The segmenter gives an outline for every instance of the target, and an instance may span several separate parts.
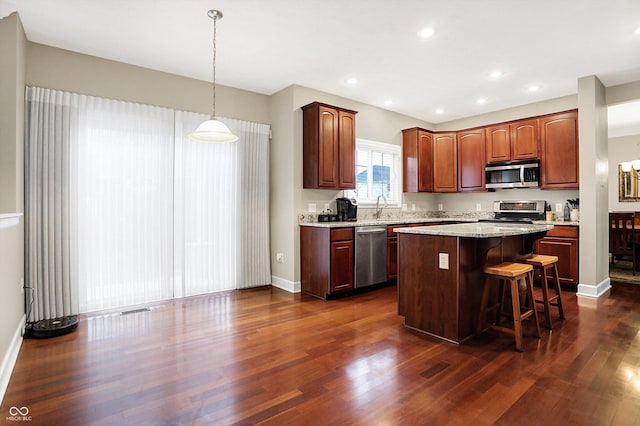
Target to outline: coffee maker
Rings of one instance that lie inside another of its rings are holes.
[[[341,197],[336,199],[337,217],[337,221],[357,221],[357,203],[356,199],[352,198]]]

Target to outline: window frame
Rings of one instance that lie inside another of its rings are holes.
[[[395,181],[392,177],[392,184],[395,188],[397,199],[387,199],[387,207],[395,207],[400,208],[402,203],[402,150],[400,145],[393,144],[374,141],[360,138],[356,138],[356,153],[354,165],[356,177],[358,173],[357,154],[358,149],[379,152],[385,154],[389,154],[393,156],[393,166],[390,174],[395,176]],[[377,201],[372,199],[360,200],[356,194],[356,190],[344,190],[344,197],[356,198],[359,206],[367,208],[375,207]],[[371,170],[370,158],[368,166]]]

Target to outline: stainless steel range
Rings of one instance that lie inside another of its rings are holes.
[[[538,200],[516,201],[506,200],[508,201],[494,201],[493,206],[494,218],[490,219],[482,219],[481,222],[490,222],[507,223],[511,222],[524,223],[531,223],[535,220],[545,220],[545,214],[546,202],[543,200]]]

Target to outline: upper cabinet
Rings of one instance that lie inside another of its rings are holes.
[[[457,192],[457,154],[456,133],[437,133],[433,135],[433,192]]]
[[[539,127],[537,118],[517,121],[513,123],[494,126],[490,126],[486,128],[486,153],[487,163],[536,158],[539,158]]]
[[[412,128],[403,130],[402,148],[403,158],[403,192],[433,192],[433,134],[423,129],[417,128]]]
[[[303,113],[303,187],[315,189],[355,189],[355,116],[357,112],[317,102],[314,102],[302,107]]]
[[[474,130],[457,132],[457,150],[458,192],[477,191],[486,191],[485,186],[485,133],[484,129],[478,129]]]
[[[542,189],[562,189],[579,187],[579,167],[578,114],[576,110],[564,113],[556,114],[540,118],[541,150],[541,180],[540,185]]]

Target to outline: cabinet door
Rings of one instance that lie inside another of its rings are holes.
[[[415,128],[402,130],[402,157],[403,165],[402,169],[403,175],[403,192],[418,192],[418,140],[418,136],[417,136],[419,129]]]
[[[460,132],[457,135],[458,185],[458,191],[462,192],[469,191],[485,191],[485,134],[483,129],[474,131]]]
[[[539,158],[539,153],[538,120],[532,119],[534,120],[525,120],[510,124],[511,132],[511,160],[530,159],[534,159]]]
[[[340,241],[331,243],[331,287],[330,292],[333,293],[348,290],[353,288],[353,241]]]
[[[339,111],[339,165],[338,170],[339,180],[338,189],[356,189],[355,174],[355,114],[343,111]]]
[[[445,134],[435,134],[433,138],[433,156],[434,178],[434,192],[457,192],[457,158],[456,133],[447,133]]]
[[[318,186],[336,188],[338,185],[338,172],[337,168],[339,159],[338,143],[339,137],[339,126],[338,111],[324,106],[319,106],[319,120],[318,161]]]
[[[398,245],[397,236],[393,237],[388,237],[387,242],[387,280],[397,279],[397,247]]]
[[[553,255],[558,257],[557,266],[561,284],[578,285],[578,239],[574,238],[563,238],[545,237],[536,241],[535,246],[535,253],[549,255]]]
[[[500,125],[498,126],[491,126],[486,129],[486,159],[487,163],[508,161],[511,160],[511,145],[510,140],[511,134],[509,125]]]
[[[418,171],[419,175],[418,190],[421,192],[433,192],[433,135],[428,132],[420,130],[418,133]]]
[[[541,189],[569,188],[579,188],[578,115],[576,111],[540,118],[541,154]]]

